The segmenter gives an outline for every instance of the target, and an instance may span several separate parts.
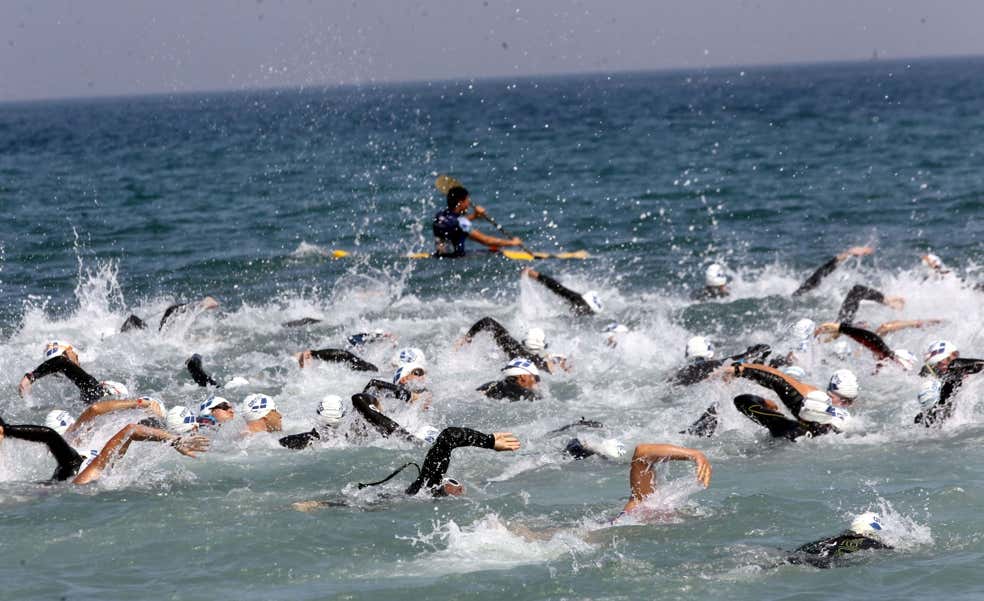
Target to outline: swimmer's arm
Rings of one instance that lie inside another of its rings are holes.
[[[876,302],[898,310],[904,307],[904,298],[896,296],[887,296],[875,289],[858,284],[849,291],[844,300],[839,311],[837,321],[843,323],[853,321],[862,300],[866,300]]]
[[[210,296],[207,296],[195,303],[182,303],[171,305],[166,309],[159,325],[159,331],[163,329],[167,322],[172,316],[179,315],[190,309],[198,307],[204,310],[209,310],[217,308],[219,304],[217,300]]]
[[[410,402],[412,399],[412,393],[405,387],[375,378],[370,380],[364,388],[362,392],[369,395],[374,396],[374,391],[382,390],[393,393],[396,398],[405,402]]]
[[[866,329],[855,327],[850,324],[842,323],[838,329],[839,332],[848,336],[872,352],[878,360],[890,358],[893,356],[893,352],[879,335]]]
[[[833,257],[821,266],[798,288],[793,292],[792,296],[799,296],[818,287],[822,280],[835,270],[839,263],[841,262],[838,257]]]
[[[22,379],[19,388],[22,396],[30,390],[32,384],[39,379],[54,373],[61,373],[76,385],[82,393],[84,402],[90,402],[101,396],[101,387],[98,380],[89,374],[79,366],[63,355],[45,361],[32,372],[27,373]]]
[[[125,399],[121,400],[113,400],[97,402],[89,406],[67,430],[65,434],[71,434],[77,431],[84,425],[99,416],[114,412],[141,408],[145,408],[160,418],[164,418],[165,414],[158,402],[141,399]]]
[[[938,325],[944,321],[940,319],[928,319],[924,320],[895,320],[886,322],[882,324],[877,328],[876,333],[880,336],[884,336],[890,333],[904,329],[915,328],[922,328],[931,325]]]
[[[122,429],[106,443],[96,458],[72,481],[76,484],[86,484],[97,480],[105,469],[111,465],[116,459],[124,455],[133,441],[148,441],[171,442],[178,452],[189,457],[196,457],[196,453],[207,451],[211,442],[203,436],[191,436],[179,437],[162,430],[134,424],[129,424]]]
[[[2,429],[4,436],[10,438],[45,444],[58,464],[53,479],[58,480],[65,480],[73,476],[83,460],[79,454],[66,442],[64,438],[52,429],[44,426],[34,425],[15,425],[3,424]]]
[[[192,378],[198,386],[203,387],[210,385],[218,387],[220,385],[214,379],[205,372],[202,363],[202,357],[196,353],[191,356],[186,362],[186,366]]]
[[[522,239],[514,237],[510,239],[500,238],[484,234],[476,229],[472,228],[468,233],[468,237],[473,240],[490,248],[507,247],[522,246]]]
[[[452,451],[456,448],[467,446],[473,446],[501,451],[514,451],[520,449],[520,442],[513,434],[506,432],[499,432],[492,434],[487,434],[467,428],[457,427],[448,427],[441,432],[428,452],[421,468],[419,477],[405,492],[410,495],[416,494],[422,486],[435,487],[439,485],[449,466]]]
[[[695,449],[666,444],[641,444],[636,446],[630,469],[630,485],[631,495],[622,512],[629,512],[633,510],[649,496],[655,492],[655,474],[653,470],[653,464],[658,461],[669,460],[689,460],[695,462],[697,479],[705,488],[709,485],[711,477],[711,465],[703,453]]]
[[[734,372],[736,376],[750,379],[761,385],[774,391],[793,414],[797,415],[802,405],[802,401],[805,396],[817,388],[798,381],[776,369],[762,364],[734,364]]]
[[[310,431],[286,436],[279,439],[279,444],[286,448],[297,450],[303,449],[308,447],[316,440],[320,440],[320,435],[315,428]]]
[[[352,369],[356,371],[369,371],[374,372],[379,371],[376,366],[360,358],[349,351],[342,349],[322,349],[320,350],[311,350],[309,356],[315,358],[328,362],[345,363]]]
[[[521,273],[541,283],[552,292],[568,301],[571,305],[574,312],[578,314],[589,315],[594,314],[594,312],[584,299],[576,292],[564,286],[550,276],[538,272],[529,268],[525,268]]]
[[[958,378],[967,375],[975,374],[984,370],[984,359],[958,358],[952,359],[948,372],[955,374]]]
[[[399,424],[390,418],[386,416],[377,408],[378,402],[375,398],[370,395],[363,393],[352,395],[351,400],[354,409],[365,421],[373,427],[385,437],[387,437],[397,434],[407,440],[414,440],[414,436]]]

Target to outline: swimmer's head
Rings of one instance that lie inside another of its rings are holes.
[[[417,364],[426,368],[427,362],[424,352],[420,349],[415,347],[407,347],[399,350],[392,358],[391,363],[392,367],[399,367],[408,364]]]
[[[850,404],[859,396],[859,385],[857,377],[851,370],[845,369],[841,369],[834,372],[828,384],[827,392],[836,397],[834,401],[840,400],[843,404]]]
[[[338,426],[346,414],[341,397],[334,395],[326,395],[319,404],[316,411],[317,420],[320,424],[334,428]]]
[[[921,258],[923,264],[927,267],[935,271],[945,271],[945,266],[940,257],[932,253],[928,253]]]
[[[447,191],[447,208],[458,213],[463,213],[467,211],[468,205],[461,207],[460,204],[470,200],[470,196],[468,190],[461,186],[454,186]]]
[[[167,413],[166,418],[166,423],[168,430],[178,434],[185,434],[197,429],[197,421],[191,410],[184,406],[179,405],[171,408]]]
[[[580,296],[595,314],[599,314],[603,312],[603,304],[597,292],[593,290],[588,291]]]
[[[47,415],[45,419],[44,425],[54,430],[60,435],[64,435],[68,429],[75,421],[73,417],[67,412],[63,410],[52,410]]]
[[[525,348],[535,353],[545,350],[548,346],[545,336],[544,330],[540,328],[535,327],[528,330],[522,342]]]
[[[627,452],[624,444],[620,441],[616,439],[606,439],[595,445],[593,445],[593,449],[599,454],[613,460],[623,457]]]
[[[533,388],[540,380],[540,374],[537,366],[527,359],[523,358],[513,358],[502,370],[503,375],[514,380],[516,383],[525,388]]]
[[[712,263],[705,270],[705,287],[719,288],[725,286],[728,282],[728,278],[722,265],[716,263]]]
[[[884,525],[880,516],[873,512],[865,512],[855,517],[850,526],[849,530],[854,533],[864,536],[876,538],[882,534],[884,530]]]
[[[78,357],[72,345],[66,342],[54,340],[56,341],[49,341],[45,346],[43,352],[42,361],[46,361],[53,358],[64,355],[65,356],[78,365]]]
[[[426,389],[426,382],[427,370],[423,365],[414,363],[408,363],[397,368],[392,379],[393,383],[403,386],[412,390],[421,390]]]
[[[925,364],[934,372],[945,369],[949,366],[949,362],[960,355],[956,346],[952,342],[945,340],[938,340],[929,345],[924,356]]]
[[[688,360],[700,359],[705,360],[709,360],[713,358],[714,352],[712,343],[703,336],[694,336],[689,339],[686,346],[685,355]]]
[[[118,399],[125,398],[129,396],[128,388],[123,383],[107,380],[99,383],[103,393],[103,397],[106,397]]]
[[[199,405],[199,415],[202,417],[210,417],[217,423],[224,423],[232,420],[235,416],[235,405],[225,398],[215,395],[211,395]]]
[[[465,490],[462,484],[454,478],[444,477],[440,486],[433,489],[433,496],[441,497],[446,496],[461,496],[465,494]]]
[[[244,419],[248,422],[253,422],[263,419],[273,412],[276,412],[277,406],[273,399],[263,394],[249,394],[242,402],[242,412]]]

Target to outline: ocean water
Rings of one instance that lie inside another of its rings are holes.
[[[514,454],[460,448],[450,470],[469,490],[464,498],[437,501],[399,498],[411,475],[359,492],[353,483],[381,478],[406,461],[421,460],[427,449],[400,441],[332,442],[296,453],[278,447],[274,436],[241,437],[239,420],[216,434],[211,451],[194,461],[153,443],[135,444],[104,479],[87,487],[38,485],[55,467],[42,449],[17,441],[0,442],[0,599],[259,599],[774,599],[979,599],[984,593],[978,567],[984,555],[984,416],[979,406],[984,376],[967,380],[955,416],[941,431],[915,428],[919,377],[888,368],[875,375],[870,355],[859,351],[842,361],[819,343],[810,354],[807,380],[819,384],[845,364],[860,374],[862,393],[851,433],[795,443],[776,442],[730,407],[732,396],[758,390],[753,383],[710,381],[683,390],[668,385],[690,335],[708,334],[723,353],[762,341],[782,348],[784,329],[799,317],[830,320],[850,286],[861,282],[907,300],[901,311],[864,303],[858,317],[873,325],[892,319],[941,318],[941,325],[890,334],[888,344],[918,353],[937,337],[955,341],[964,356],[984,357],[983,295],[966,284],[984,281],[984,107],[984,59],[956,59],[523,79],[0,104],[0,366],[5,377],[0,413],[10,423],[40,423],[49,409],[83,410],[70,383],[44,378],[24,400],[16,392],[20,376],[37,365],[47,339],[70,340],[90,373],[175,404],[195,406],[205,395],[184,372],[184,360],[197,351],[218,379],[245,376],[250,386],[225,393],[234,402],[255,390],[275,397],[289,434],[312,428],[314,407],[323,395],[357,393],[369,377],[331,364],[300,370],[291,354],[306,348],[342,347],[347,335],[379,326],[399,339],[359,351],[388,375],[396,346],[419,346],[429,356],[431,411],[397,410],[394,417],[409,427],[458,425],[517,434],[524,447]],[[596,289],[606,304],[604,317],[574,320],[550,292],[519,277],[520,263],[485,253],[457,261],[407,260],[406,252],[431,250],[430,219],[443,202],[432,183],[439,172],[454,174],[505,228],[538,251],[588,250],[589,260],[540,260],[534,266],[578,291]],[[628,495],[628,459],[569,461],[560,454],[567,437],[547,433],[582,416],[599,421],[627,446],[662,441],[703,449],[715,470],[708,490],[695,485],[689,464],[667,466],[653,504],[669,516],[658,521],[606,527]],[[473,388],[497,377],[505,358],[486,336],[457,351],[451,344],[470,324],[487,314],[500,320],[518,337],[531,325],[545,328],[552,349],[569,355],[573,371],[544,378],[544,398],[532,404],[483,400]],[[786,550],[845,529],[854,513],[881,511],[894,551],[867,555],[834,572],[777,564]],[[118,332],[130,312],[155,323],[166,306],[210,294],[220,301],[220,310],[183,317],[165,331]],[[827,258],[858,243],[876,246],[874,256],[847,261],[814,292],[794,300],[789,293]],[[734,276],[732,298],[698,304],[688,298],[710,261],[721,261]],[[678,434],[713,401],[722,401],[722,432],[709,440]],[[96,448],[135,414],[101,420],[87,442]],[[955,275],[931,278],[918,258],[930,250],[942,257]],[[343,500],[348,506],[298,513],[291,503],[313,499]],[[611,319],[632,327],[612,347],[601,330]],[[303,316],[323,320],[302,329],[280,325]],[[324,257],[332,248],[351,251],[345,260]]]

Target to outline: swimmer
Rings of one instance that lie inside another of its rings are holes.
[[[242,414],[246,422],[246,434],[250,434],[266,432],[280,432],[282,428],[282,417],[273,399],[265,395],[259,394],[251,394],[243,399],[241,409]]]
[[[844,565],[850,554],[866,550],[890,550],[894,548],[879,539],[884,533],[885,528],[880,517],[872,512],[866,512],[855,517],[849,529],[840,535],[819,540],[799,546],[786,560],[791,564],[806,564],[823,569]]]
[[[311,431],[286,436],[279,439],[279,444],[284,447],[297,450],[311,446],[315,441],[326,440],[335,436],[338,428],[346,414],[341,397],[334,395],[327,395],[319,404],[315,412],[316,424]]]
[[[221,396],[211,395],[200,403],[197,421],[200,426],[217,427],[229,422],[233,420],[235,416],[235,406],[229,401]]]
[[[67,412],[63,410],[53,410],[48,413],[45,420],[45,425],[54,429],[61,435],[75,443],[82,428],[100,416],[122,411],[137,409],[145,410],[151,415],[161,419],[167,417],[162,401],[148,397],[141,397],[137,399],[112,400],[96,402],[89,406],[75,419]]]
[[[819,325],[815,331],[815,335],[827,335],[835,338],[843,334],[854,340],[864,347],[871,351],[874,355],[879,367],[885,362],[890,361],[902,367],[903,370],[908,371],[914,367],[916,360],[915,355],[904,349],[891,349],[877,333],[846,323],[829,322]]]
[[[731,295],[727,287],[731,277],[726,275],[724,268],[719,263],[712,263],[705,269],[705,283],[704,287],[694,292],[690,297],[694,300],[708,300],[720,298],[725,298]]]
[[[471,205],[470,195],[464,187],[454,186],[447,191],[447,208],[438,212],[434,217],[432,228],[435,241],[435,257],[446,258],[462,257],[466,255],[465,246],[466,239],[470,239],[494,250],[503,247],[517,247],[523,244],[522,239],[514,237],[509,239],[498,238],[484,234],[472,226],[472,220],[485,217],[485,208],[476,205],[471,215],[466,216]]]
[[[375,372],[379,370],[376,366],[360,358],[348,350],[327,348],[319,350],[307,350],[299,352],[294,355],[298,362],[299,367],[303,368],[312,364],[312,359],[317,359],[328,362],[339,363],[343,363],[355,371],[364,371]]]
[[[218,301],[209,295],[200,300],[192,303],[184,303],[174,304],[166,308],[159,324],[159,331],[163,330],[165,326],[171,318],[185,314],[191,311],[203,311],[216,309],[219,305]],[[135,329],[146,329],[147,325],[146,322],[135,315],[131,314],[124,323],[121,328],[121,332],[126,332]]]
[[[21,397],[27,395],[36,381],[51,374],[62,374],[72,382],[80,391],[80,400],[86,404],[90,404],[102,398],[110,396],[128,396],[128,391],[123,384],[111,381],[99,381],[81,368],[78,356],[74,348],[68,343],[56,341],[47,343],[43,353],[43,362],[34,370],[25,374],[20,381],[18,390]]]
[[[512,401],[526,400],[531,401],[541,398],[537,387],[540,381],[539,369],[530,361],[522,358],[514,358],[501,370],[505,378],[499,381],[487,382],[476,389],[492,399],[506,399]]]
[[[533,362],[538,369],[553,373],[556,368],[568,370],[566,359],[563,355],[557,355],[546,353],[548,345],[544,331],[539,328],[530,328],[521,343],[511,336],[503,325],[491,317],[484,317],[471,326],[467,333],[454,344],[456,350],[465,344],[469,344],[477,334],[484,331],[488,331],[498,346],[507,356],[515,358],[520,357]]]
[[[743,414],[756,423],[768,429],[773,437],[795,440],[803,436],[811,437],[831,433],[839,433],[850,423],[851,417],[847,409],[858,396],[859,388],[856,376],[849,369],[837,370],[831,378],[826,392],[801,382],[789,375],[767,365],[735,363],[733,367],[734,376],[751,379],[775,392],[785,406],[797,419],[791,419],[781,412],[776,402],[752,394],[743,394],[733,398],[734,406]],[[712,405],[686,432],[694,435],[706,437],[713,435],[718,425],[716,406]]]
[[[925,363],[920,375],[934,377],[925,383],[921,391],[919,399],[923,409],[915,418],[913,422],[928,427],[938,426],[951,417],[955,409],[953,398],[968,376],[984,371],[984,359],[960,358],[958,349],[953,343],[946,340],[939,340],[929,346],[924,357]]]
[[[635,448],[630,468],[629,478],[630,486],[630,498],[621,511],[612,521],[613,524],[623,517],[639,510],[649,496],[656,492],[656,475],[653,469],[654,464],[659,462],[679,460],[693,461],[695,463],[697,481],[706,488],[710,484],[712,469],[710,463],[702,452],[694,449],[667,444],[639,444]]]
[[[524,268],[520,274],[541,283],[551,291],[568,302],[572,313],[577,316],[584,316],[600,314],[603,310],[603,305],[596,291],[591,290],[583,294],[578,293],[565,287],[556,280],[546,275],[529,268]]]
[[[729,364],[736,361],[748,361],[754,363],[762,363],[771,352],[771,348],[765,344],[759,344],[751,346],[741,353],[719,359],[714,359],[714,348],[711,342],[702,336],[694,336],[688,340],[685,351],[685,356],[689,363],[680,369],[676,373],[669,381],[673,384],[679,386],[689,386],[700,382],[706,379],[727,363]]]
[[[851,257],[861,257],[873,254],[875,250],[871,247],[865,246],[856,246],[848,249],[832,258],[821,266],[802,284],[792,294],[793,297],[798,297],[818,287],[822,280],[835,270],[836,267]]]

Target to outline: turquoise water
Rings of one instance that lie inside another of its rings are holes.
[[[682,362],[686,339],[708,333],[727,352],[755,342],[777,343],[785,326],[801,316],[831,320],[846,290],[859,281],[907,298],[903,311],[865,304],[859,316],[872,324],[899,318],[943,317],[940,327],[891,334],[888,343],[920,353],[933,338],[951,338],[966,356],[984,356],[982,296],[955,279],[929,280],[918,256],[932,250],[970,282],[982,281],[984,59],[403,84],[385,87],[0,104],[0,328],[0,365],[7,377],[0,413],[8,422],[39,423],[52,407],[81,412],[70,383],[42,379],[25,400],[15,393],[20,375],[36,366],[48,338],[71,340],[89,372],[174,404],[196,405],[203,395],[182,369],[185,358],[197,351],[221,380],[243,375],[251,385],[227,395],[235,401],[253,390],[273,395],[283,410],[285,432],[308,430],[320,396],[360,391],[367,377],[329,364],[300,372],[291,352],[342,345],[345,335],[380,326],[427,352],[435,400],[431,412],[397,412],[400,422],[514,431],[525,445],[516,455],[459,449],[451,466],[469,494],[456,500],[380,499],[378,488],[358,492],[353,483],[381,478],[403,462],[423,459],[424,449],[403,442],[337,443],[290,453],[269,437],[240,438],[241,421],[219,433],[209,453],[194,461],[152,444],[136,445],[105,479],[90,487],[37,486],[54,465],[38,448],[8,440],[0,445],[1,578],[7,599],[207,599],[222,594],[244,599],[548,598],[552,599],[979,598],[984,592],[977,569],[984,551],[981,504],[984,419],[977,408],[984,378],[967,381],[956,417],[940,432],[913,429],[919,378],[888,370],[873,376],[870,356],[858,353],[846,362],[862,377],[857,430],[841,437],[782,445],[729,408],[728,399],[755,385],[712,381],[680,391],[663,382]],[[597,289],[607,305],[605,319],[574,321],[546,291],[518,278],[519,264],[492,255],[447,262],[405,260],[406,251],[430,250],[430,217],[444,203],[432,186],[436,174],[456,175],[500,223],[536,250],[589,250],[587,261],[543,261],[536,266],[577,290]],[[559,452],[567,438],[545,434],[582,416],[603,421],[624,443],[670,442],[704,449],[715,467],[712,486],[700,491],[685,465],[670,466],[655,504],[676,512],[662,523],[603,528],[627,497],[628,460],[568,462]],[[457,352],[450,343],[484,314],[496,317],[518,336],[529,326],[544,327],[553,348],[570,356],[573,372],[546,378],[543,401],[502,405],[473,393],[506,361],[486,337]],[[843,530],[853,514],[872,508],[883,513],[897,551],[865,557],[834,573],[774,564],[786,549]],[[167,331],[116,334],[131,311],[152,321],[168,304],[209,294],[222,302],[220,310],[180,321]],[[876,255],[844,264],[816,292],[794,301],[788,295],[822,261],[856,243],[876,245]],[[712,259],[734,272],[734,296],[726,302],[692,303],[689,294]],[[722,434],[699,441],[677,433],[713,400],[725,401]],[[820,384],[841,364],[825,349],[816,349],[807,379]],[[299,514],[290,504],[319,497],[344,500],[352,506]],[[613,349],[599,331],[610,317],[633,327]],[[101,421],[90,442],[97,446],[134,415]],[[382,345],[363,352],[376,365],[387,365],[395,347]],[[280,323],[309,315],[324,321],[299,330]],[[545,540],[527,540],[515,532],[522,527],[544,532]],[[341,261],[321,256],[331,248],[353,253]],[[405,476],[382,488],[399,492]]]

